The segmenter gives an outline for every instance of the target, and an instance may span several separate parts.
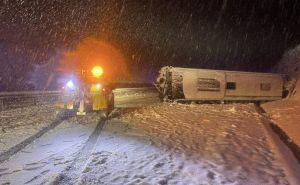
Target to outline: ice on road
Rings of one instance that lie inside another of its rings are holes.
[[[164,103],[137,109],[133,109],[123,112],[120,119],[114,119],[106,124],[99,138],[95,149],[81,176],[75,183],[80,184],[164,184],[180,184],[184,185],[191,184],[237,184],[246,185],[261,184],[279,185],[299,183],[299,168],[298,164],[288,164],[296,161],[293,159],[286,161],[276,148],[273,140],[261,120],[261,116],[255,110],[254,105],[250,104],[216,105],[187,105]],[[289,165],[296,165],[296,169],[291,172]],[[283,156],[288,158],[292,156]]]

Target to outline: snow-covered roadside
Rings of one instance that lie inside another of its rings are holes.
[[[268,115],[274,124],[274,130],[276,130],[281,137],[293,151],[300,164],[300,136],[299,132],[300,128],[300,45],[296,46],[296,47],[285,52],[281,59],[278,63],[273,69],[274,72],[278,72],[283,74],[287,74],[291,80],[291,92],[287,98],[282,100],[262,104],[262,108],[266,111]]]
[[[0,113],[0,154],[5,152],[23,141],[28,138],[34,135],[51,124],[57,117],[58,111],[53,105],[40,105],[38,106],[33,106],[2,111]]]
[[[32,143],[27,146],[8,160],[1,164],[0,171],[0,184],[10,183],[11,184],[40,184],[52,181],[64,170],[72,163],[78,152],[82,148],[92,132],[93,132],[100,118],[100,114],[92,113],[82,117],[73,117],[66,120],[56,127],[46,133],[41,137],[37,139]]]
[[[246,105],[239,104],[225,105],[187,105],[163,103],[124,112],[120,119],[115,119],[108,122],[103,129],[93,153],[89,161],[77,183],[82,184],[180,184],[250,184],[293,184],[298,177],[290,177],[295,174],[300,174],[299,168],[291,174],[281,155],[271,146],[275,145],[259,115],[252,104]]]
[[[300,159],[300,133],[299,135],[300,127],[300,102],[291,98],[292,99],[288,99],[266,103],[261,105],[263,109],[267,112],[267,114],[275,125],[275,126],[279,128],[278,132],[283,132],[278,134],[284,134],[283,139],[288,141],[285,141],[291,148],[298,159],[299,161]]]

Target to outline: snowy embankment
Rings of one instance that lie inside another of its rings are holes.
[[[212,105],[187,105],[163,103],[159,103],[151,106],[124,111],[120,118],[109,121],[103,128],[95,148],[80,177],[73,182],[79,184],[141,184],[145,185],[156,184],[241,184],[245,185],[262,184],[297,184],[300,177],[299,166],[293,166],[294,158],[290,155],[282,156],[279,151],[263,121],[263,117],[257,113],[252,104]]]
[[[285,99],[281,101],[270,102],[262,105],[262,106],[274,123],[286,143],[290,146],[294,153],[300,164],[300,133],[299,135],[300,127],[300,45],[295,48],[286,52],[283,56],[282,60],[277,65],[274,70],[278,72],[286,74],[290,77],[292,82],[291,87],[292,87],[292,91],[289,96]]]
[[[0,113],[0,155],[2,158],[4,154],[13,147],[14,147],[31,137],[38,133],[42,130],[46,128],[57,119],[58,110],[52,105],[40,105],[38,106],[33,106],[2,111]]]
[[[300,165],[300,133],[299,135],[300,129],[300,102],[288,99],[287,99],[279,101],[271,102],[262,105],[263,109],[265,110],[272,121],[274,125],[273,126],[275,131],[280,135],[283,140],[291,149],[298,160]]]

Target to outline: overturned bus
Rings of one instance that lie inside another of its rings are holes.
[[[172,100],[184,100],[207,101],[269,101],[282,99],[287,94],[284,85],[286,80],[286,76],[281,74],[266,73],[244,72],[234,71],[216,70],[202,69],[182,68],[167,66],[161,68],[158,76],[154,84],[159,92],[161,98],[165,100],[167,99]]]

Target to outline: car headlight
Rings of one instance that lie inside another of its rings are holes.
[[[99,90],[102,88],[102,85],[98,83],[96,85],[96,89]]]
[[[72,80],[71,80],[67,82],[66,87],[68,87],[70,89],[74,89],[75,87],[75,86]]]

